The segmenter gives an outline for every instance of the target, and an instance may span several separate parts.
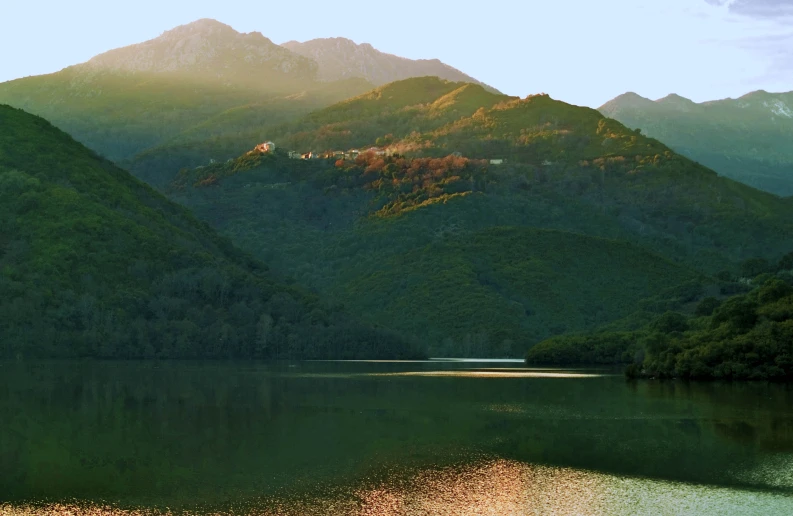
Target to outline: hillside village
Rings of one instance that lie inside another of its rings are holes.
[[[360,155],[370,153],[377,156],[392,156],[398,153],[394,148],[371,147],[363,150],[353,149],[345,151],[328,151],[319,153],[313,151],[302,153],[291,150],[287,151],[289,158],[306,160],[319,159],[354,160]],[[275,142],[268,141],[257,145],[252,152],[267,153],[274,152],[276,148]],[[489,159],[490,165],[500,165],[505,163],[506,159]],[[453,155],[461,156],[460,152]]]

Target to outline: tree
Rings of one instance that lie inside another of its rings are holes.
[[[739,331],[746,331],[752,328],[756,323],[758,319],[757,309],[758,305],[744,296],[736,296],[728,300],[720,307],[714,311],[712,322],[713,326],[718,326],[725,323],[729,324],[735,329]]]
[[[701,317],[706,316],[711,316],[716,309],[721,305],[721,302],[717,299],[713,297],[707,297],[700,302],[695,310],[696,315]]]
[[[793,270],[793,251],[783,256],[778,265],[778,271],[786,271]]]
[[[650,327],[651,329],[664,334],[668,334],[676,332],[685,332],[689,327],[687,319],[684,315],[674,312],[666,312],[651,323]]]
[[[273,318],[268,314],[262,314],[259,319],[256,328],[255,355],[261,357],[266,357],[270,355],[269,342],[273,326]]]
[[[754,278],[757,276],[770,270],[770,265],[767,260],[760,258],[752,258],[742,262],[740,266],[740,276],[747,278]]]

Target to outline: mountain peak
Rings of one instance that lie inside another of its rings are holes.
[[[166,34],[176,32],[214,32],[221,31],[238,33],[231,26],[210,18],[203,18],[190,23],[178,26],[164,33]]]
[[[690,100],[675,93],[672,93],[658,100],[657,102],[679,102],[694,103]]]
[[[274,43],[259,32],[239,33],[231,27],[216,20],[205,18],[174,28],[151,40],[103,53],[91,59],[84,66],[93,70],[99,69],[117,72],[144,72],[148,73],[179,72],[202,75],[215,80],[244,79],[255,82],[275,76],[288,76],[301,81],[315,81],[317,64]]]
[[[697,106],[697,104],[690,100],[677,94],[673,93],[656,101],[657,105],[662,105],[668,108],[671,108],[683,111],[687,111]]]
[[[634,92],[627,92],[618,96],[606,103],[597,109],[607,116],[612,117],[614,113],[618,112],[619,110],[641,108],[645,106],[653,104],[653,101],[647,98],[641,96]]]
[[[765,90],[762,89],[750,92],[738,98],[738,100],[749,100],[766,99],[774,95]]]

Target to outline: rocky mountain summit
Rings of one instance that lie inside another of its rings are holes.
[[[239,33],[229,26],[211,19],[202,19],[195,22],[177,27],[152,40],[109,51],[92,58],[84,66],[88,68],[120,72],[145,72],[149,73],[178,72],[209,74],[218,78],[231,79],[245,73],[260,76],[264,72],[280,75],[288,75],[301,80],[315,81],[318,66],[314,61],[294,53],[274,43],[259,32]]]

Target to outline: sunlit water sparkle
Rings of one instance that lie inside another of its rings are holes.
[[[358,488],[330,497],[305,497],[265,498],[240,506],[209,510],[131,509],[98,504],[60,504],[0,505],[0,515],[5,516],[140,516],[196,515],[327,516],[426,516],[597,515],[693,515],[697,514],[750,515],[793,514],[793,496],[769,491],[749,491],[637,478],[622,477],[575,469],[532,465],[506,460],[493,460],[474,465],[424,470],[408,478],[392,478],[382,483]]]

